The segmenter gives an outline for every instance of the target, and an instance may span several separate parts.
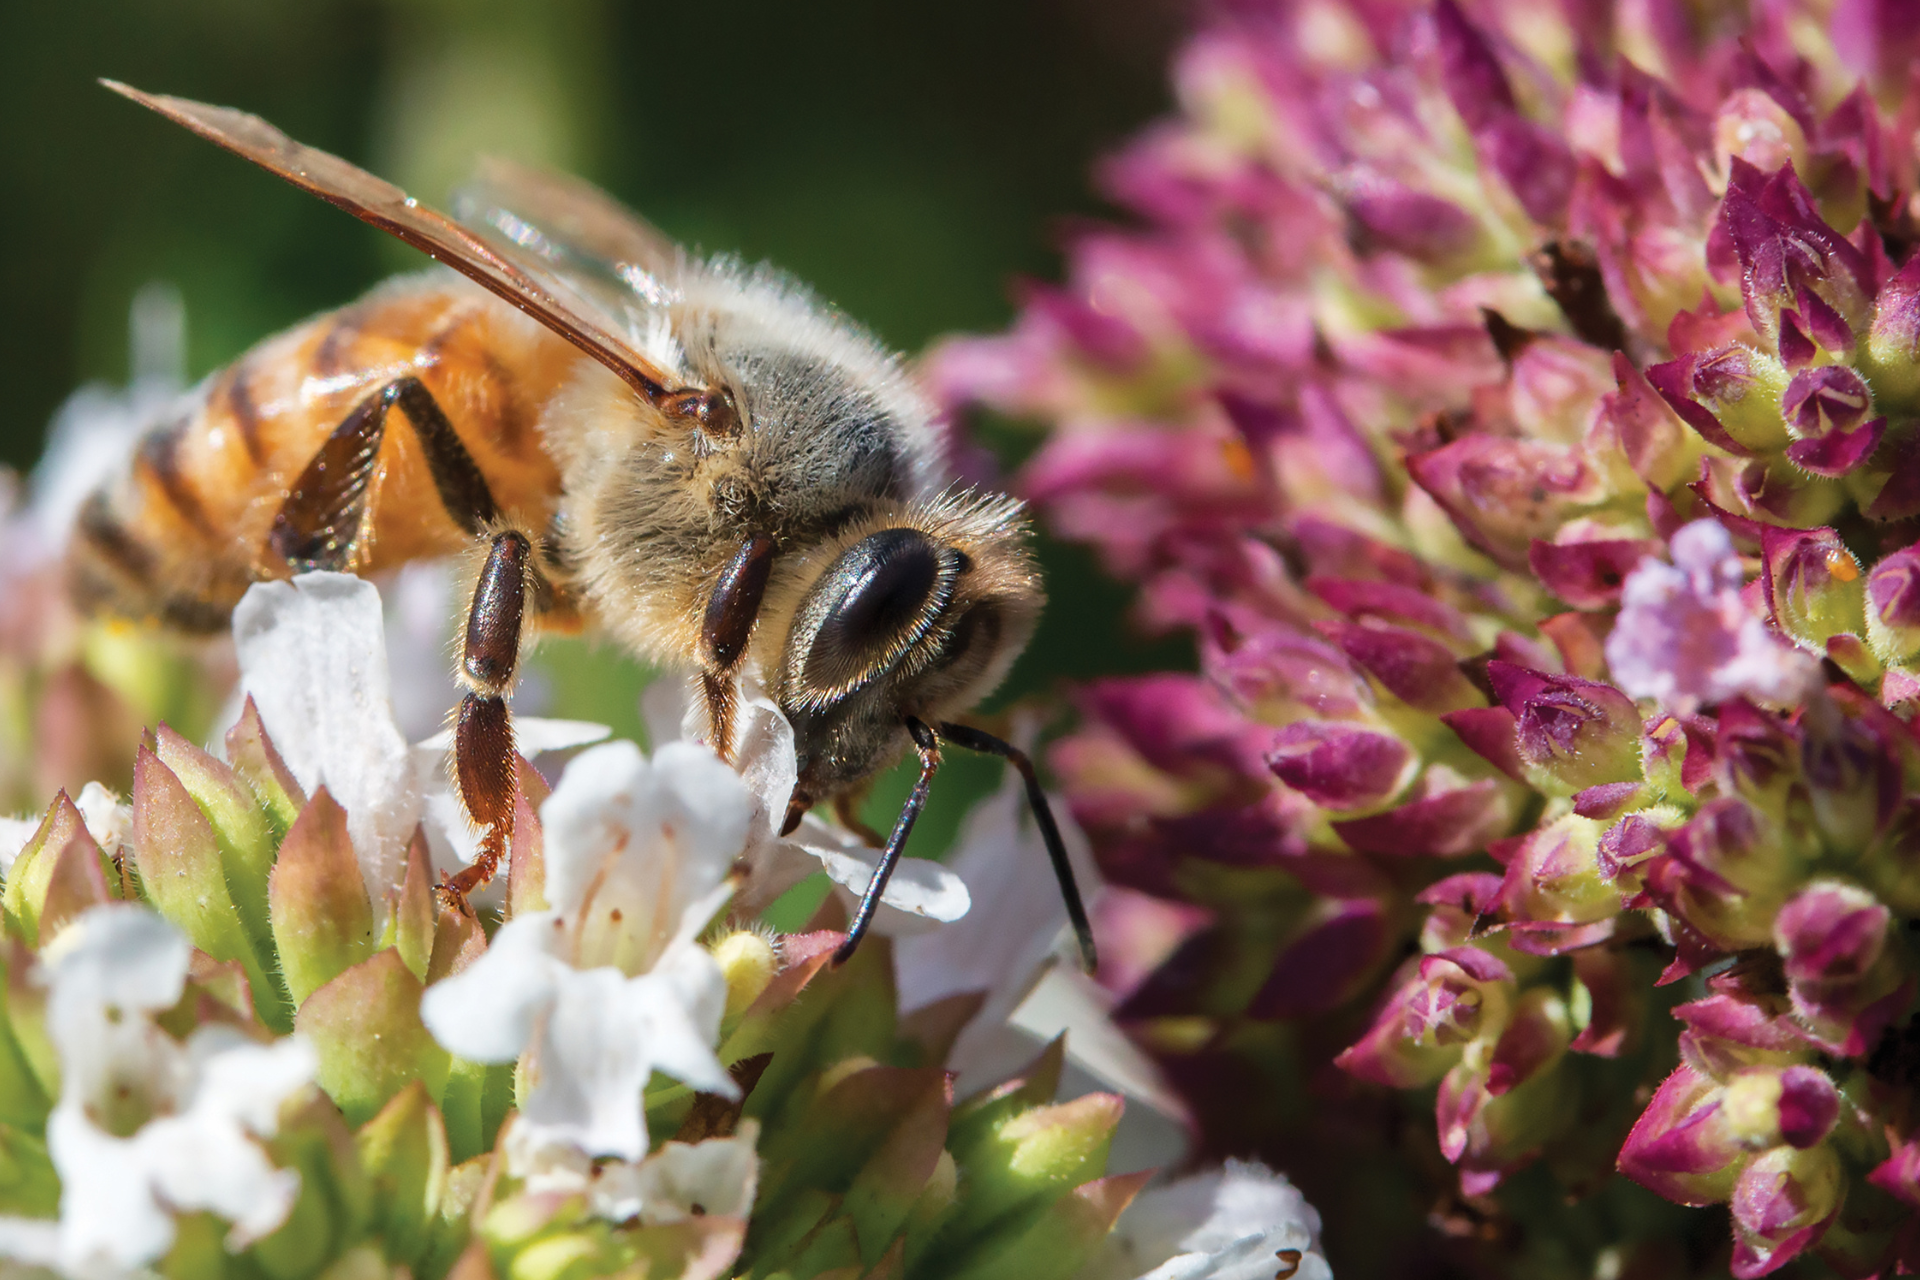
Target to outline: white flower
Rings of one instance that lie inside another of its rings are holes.
[[[1082,1280],[1331,1280],[1331,1271],[1318,1246],[1319,1216],[1286,1178],[1257,1163],[1230,1161],[1222,1168],[1145,1191],[1125,1210],[1099,1256],[1079,1275]]]
[[[880,853],[852,834],[809,813],[789,838],[779,834],[798,775],[792,727],[756,681],[746,679],[736,716],[736,767],[756,801],[744,858],[747,873],[736,903],[742,914],[756,914],[810,875],[824,869],[849,907],[865,892]],[[971,902],[965,880],[938,862],[904,855],[897,864],[870,929],[883,936],[919,933],[966,916]],[[685,680],[666,676],[649,685],[643,701],[649,731],[655,743],[691,737],[699,719]]]
[[[740,779],[703,748],[669,743],[649,762],[631,742],[614,742],[586,751],[574,761],[542,809],[548,911],[518,916],[503,925],[484,954],[468,969],[429,988],[422,1004],[423,1021],[444,1047],[473,1061],[506,1062],[525,1054],[532,1084],[513,1132],[517,1176],[581,1155],[637,1162],[648,1152],[642,1091],[656,1069],[701,1090],[733,1097],[739,1092],[713,1052],[726,999],[725,980],[712,955],[694,941],[731,895],[730,871],[745,842],[753,803]]]
[[[181,1045],[155,1024],[153,1016],[175,1005],[183,992],[191,948],[172,926],[144,907],[112,903],[88,910],[50,944],[41,958],[48,971],[47,1029],[61,1061],[62,1094],[48,1121],[48,1150],[63,1185],[58,1222],[0,1218],[0,1254],[83,1277],[124,1274],[160,1259],[173,1244],[176,1213],[207,1210],[232,1223],[228,1244],[235,1249],[278,1228],[291,1208],[300,1185],[297,1172],[275,1168],[258,1140],[276,1132],[281,1105],[311,1082],[318,1062],[311,1046],[298,1035],[263,1046],[224,1026],[203,1026]]]
[[[899,939],[895,949],[899,1005],[911,1011],[952,995],[980,991],[987,999],[956,1041],[946,1065],[957,1074],[956,1091],[963,1095],[983,1090],[1025,1066],[1041,1046],[1064,1033],[1070,1071],[1063,1090],[1069,1097],[1097,1087],[1119,1091],[1131,1100],[1116,1132],[1109,1173],[1177,1165],[1189,1148],[1187,1110],[1153,1061],[1116,1028],[1110,1016],[1111,996],[1079,970],[1067,914],[1044,842],[1032,820],[1021,777],[1009,767],[999,788],[970,811],[947,862],[973,888],[974,906],[965,919],[930,934]],[[1082,894],[1092,902],[1101,886],[1083,835],[1062,806],[1054,806]]]
[[[133,822],[133,808],[98,781],[88,781],[74,801],[91,838],[110,857],[129,847]]]
[[[592,1213],[615,1222],[636,1221],[649,1226],[708,1216],[748,1218],[758,1180],[757,1122],[744,1118],[733,1135],[689,1144],[671,1140],[641,1161],[593,1160],[575,1148],[554,1145],[524,1146],[522,1136],[525,1126],[517,1123],[504,1138],[510,1165],[523,1173],[527,1193],[586,1194]]]
[[[21,852],[37,833],[42,821],[40,817],[26,816],[0,817],[0,878],[9,874],[15,861]]]
[[[1606,655],[1613,680],[1631,696],[1652,698],[1682,715],[1739,696],[1751,697],[1774,706],[1791,706],[1818,683],[1818,663],[1812,656],[1783,642],[1741,598],[1744,571],[1728,534],[1716,519],[1701,519],[1682,528],[1671,538],[1672,565],[1649,557],[1628,575],[1622,592],[1622,608],[1606,643]]]
[[[241,673],[239,697],[252,696],[270,738],[295,778],[310,795],[323,784],[347,812],[349,834],[377,915],[384,917],[389,895],[402,881],[406,845],[423,819],[436,872],[456,872],[476,858],[479,842],[453,787],[448,763],[453,734],[445,730],[410,748],[394,715],[385,623],[378,590],[370,583],[346,574],[313,573],[251,587],[234,614],[234,629]],[[515,748],[527,757],[597,741],[609,733],[603,724],[515,717]],[[481,905],[498,905],[504,890],[503,876],[472,897]],[[411,682],[421,679],[417,653],[408,659]],[[435,681],[430,689],[458,695],[450,681]]]
[[[386,888],[402,883],[406,847],[421,816],[422,798],[412,770],[407,743],[393,720],[380,596],[373,585],[346,573],[308,573],[287,581],[252,585],[234,612],[233,628],[241,674],[240,693],[253,698],[267,732],[293,776],[310,796],[323,784],[346,812],[348,832],[376,913],[384,917]]]

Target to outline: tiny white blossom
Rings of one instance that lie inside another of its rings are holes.
[[[733,1135],[689,1144],[671,1140],[641,1161],[593,1160],[574,1148],[523,1144],[524,1126],[516,1124],[505,1137],[509,1165],[523,1170],[528,1193],[586,1194],[592,1213],[612,1221],[659,1225],[705,1216],[748,1218],[758,1181],[757,1122],[744,1118]]]
[[[792,726],[755,680],[744,680],[736,716],[735,767],[756,800],[744,859],[748,872],[736,904],[746,914],[756,913],[816,871],[826,871],[844,902],[850,905],[866,890],[880,853],[852,834],[809,813],[790,836],[779,835],[798,776]],[[965,880],[937,861],[906,856],[898,860],[870,929],[879,936],[917,934],[967,915],[971,902]],[[648,729],[656,743],[693,737],[699,712],[688,695],[688,682],[665,676],[648,687],[644,700]]]
[[[895,951],[900,1008],[910,1011],[959,993],[983,992],[986,1001],[958,1037],[948,1059],[959,1094],[979,1092],[1024,1067],[1042,1046],[1063,1033],[1069,1066],[1065,1097],[1104,1087],[1130,1099],[1114,1137],[1109,1173],[1179,1164],[1190,1148],[1188,1111],[1155,1063],[1117,1028],[1109,1015],[1113,997],[1082,973],[1046,845],[1033,821],[1021,776],[1008,767],[998,790],[970,810],[947,861],[975,892],[974,907],[965,918],[940,930],[898,940]],[[1100,880],[1084,837],[1063,806],[1054,807],[1082,895],[1091,903],[1100,893]]]
[[[42,821],[40,817],[26,816],[0,817],[0,878],[10,873],[15,860],[38,831]]]
[[[694,940],[731,895],[730,872],[744,845],[753,803],[741,781],[709,752],[688,744],[668,744],[649,762],[632,743],[614,742],[586,751],[574,761],[542,809],[548,911],[518,916],[501,927],[485,953],[468,969],[429,988],[422,1005],[423,1022],[447,1049],[475,1061],[506,1062],[526,1053],[531,1086],[514,1130],[515,1174],[523,1176],[577,1154],[638,1162],[648,1152],[642,1090],[655,1069],[707,1092],[736,1096],[737,1089],[713,1052],[727,995],[718,963]]]
[[[88,781],[74,801],[75,807],[81,815],[90,836],[103,852],[111,856],[129,847],[133,821],[133,808],[116,794],[97,781]]]
[[[323,785],[346,812],[348,832],[376,913],[385,914],[385,888],[401,884],[406,847],[421,816],[422,798],[413,776],[408,745],[393,718],[380,596],[372,584],[347,574],[318,572],[252,586],[234,611],[233,628],[241,674],[240,694],[253,697],[265,729],[297,782],[311,795]]]
[[[1627,576],[1622,593],[1622,607],[1606,643],[1606,655],[1613,680],[1631,696],[1652,698],[1682,715],[1742,695],[1775,706],[1793,705],[1817,683],[1818,662],[1810,655],[1782,641],[1742,599],[1743,568],[1727,533],[1717,520],[1702,519],[1681,528],[1671,539],[1672,564],[1649,557]]]
[[[1124,1212],[1101,1252],[1078,1280],[1331,1280],[1331,1271],[1318,1246],[1319,1216],[1287,1179],[1256,1162],[1228,1161],[1222,1169],[1189,1177],[1142,1193]]]
[[[84,913],[46,948],[48,1030],[61,1062],[61,1094],[47,1125],[48,1151],[63,1186],[58,1222],[0,1218],[0,1254],[81,1277],[123,1275],[158,1261],[173,1244],[176,1213],[207,1210],[232,1223],[228,1245],[236,1249],[274,1230],[285,1220],[299,1189],[298,1173],[275,1168],[259,1140],[276,1132],[281,1104],[311,1082],[318,1062],[311,1046],[297,1035],[264,1046],[223,1025],[201,1027],[182,1045],[159,1028],[153,1017],[177,1003],[184,989],[191,948],[175,928],[142,906],[109,903]]]

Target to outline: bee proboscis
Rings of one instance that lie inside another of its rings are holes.
[[[740,677],[755,672],[793,727],[798,781],[785,815],[788,831],[814,803],[846,804],[908,748],[919,754],[920,776],[888,839],[838,957],[858,945],[927,794],[944,743],[1003,756],[1021,772],[1088,967],[1094,959],[1090,930],[1058,830],[1026,754],[981,730],[950,721],[996,686],[1029,637],[1044,598],[1019,503],[947,482],[930,409],[895,356],[804,288],[773,270],[691,255],[600,191],[577,180],[493,161],[445,216],[344,160],[297,143],[252,114],[107,84],[112,89],[424,251],[449,268],[389,281],[358,301],[265,341],[201,385],[180,416],[144,437],[125,475],[85,505],[73,540],[72,577],[83,603],[192,630],[219,630],[250,583],[317,569],[370,573],[418,558],[468,555],[476,567],[457,674],[466,688],[454,729],[454,768],[462,802],[482,836],[478,859],[443,886],[456,903],[495,874],[512,832],[515,779],[508,701],[524,647],[537,631],[594,628],[656,663],[696,668],[712,745],[729,759]]]

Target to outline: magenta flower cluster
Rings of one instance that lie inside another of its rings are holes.
[[[1329,1255],[1421,1275],[1439,1249],[1475,1275],[1762,1275],[1791,1263],[1856,1276],[1920,1270],[1920,730],[1920,149],[1920,6],[1900,0],[1241,0],[1218,8],[1176,63],[1179,111],[1106,163],[1100,177],[1134,224],[1077,232],[1065,285],[1031,285],[1011,333],[946,345],[933,372],[950,405],[1043,423],[1049,434],[1019,482],[1058,535],[1092,544],[1110,573],[1138,585],[1137,621],[1195,637],[1199,669],[1101,681],[1081,691],[1082,722],[1051,757],[1114,885],[1100,920],[1121,1018],[1189,1092],[1209,1151],[1257,1151],[1292,1173],[1327,1215]]]

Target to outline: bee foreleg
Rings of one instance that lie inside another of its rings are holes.
[[[471,865],[449,879],[444,889],[456,903],[464,904],[466,894],[493,879],[512,837],[516,778],[514,736],[505,695],[510,691],[516,673],[531,578],[536,572],[529,538],[512,528],[493,535],[490,551],[477,581],[468,614],[460,674],[469,691],[462,701],[455,733],[454,766],[461,801],[476,827],[484,828],[479,854]]]
[[[1079,948],[1084,969],[1091,974],[1097,966],[1097,954],[1091,928],[1062,837],[1031,760],[1025,752],[992,735],[973,727],[943,721],[939,726],[940,737],[957,746],[1006,759],[1022,775],[1029,804],[1051,861]]]
[[[427,387],[415,377],[393,380],[365,399],[337,426],[299,476],[275,516],[269,539],[272,550],[294,571],[351,569],[366,526],[366,513],[389,412],[397,403],[413,426],[440,498],[450,517],[465,532],[478,538],[496,521],[499,514],[484,476]]]
[[[767,588],[776,547],[774,539],[762,534],[751,534],[722,571],[704,614],[701,631],[701,645],[703,661],[702,686],[707,706],[712,745],[722,760],[732,760],[732,724],[735,702],[733,679],[742,661]]]
[[[920,775],[899,816],[848,928],[846,938],[833,955],[837,966],[850,958],[867,931],[889,880],[927,798],[933,776],[941,762],[938,740],[933,730],[920,720],[910,717],[905,722],[922,762]]]

